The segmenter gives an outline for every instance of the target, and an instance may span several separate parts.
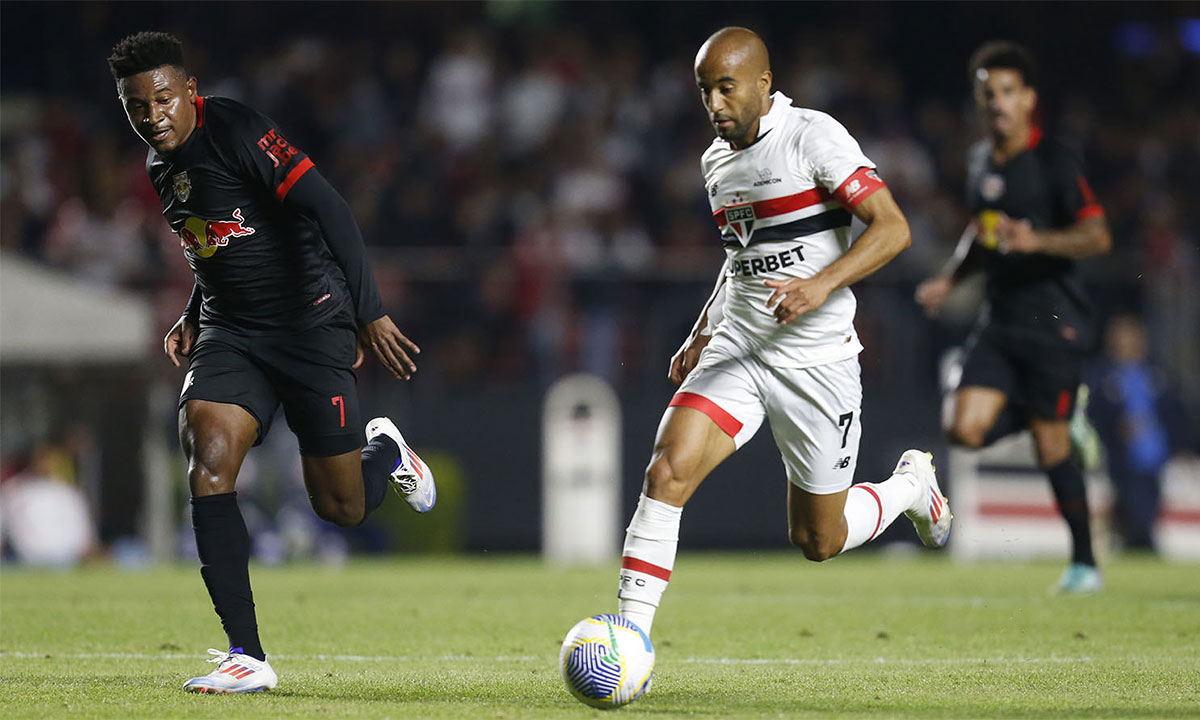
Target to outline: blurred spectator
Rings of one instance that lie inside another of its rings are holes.
[[[475,360],[435,353],[426,360],[448,383],[547,381],[562,372],[589,368],[624,386],[644,381],[627,368],[658,368],[663,358],[627,357],[628,352],[662,352],[658,343],[625,343],[646,325],[641,308],[655,292],[689,297],[708,285],[722,255],[699,180],[698,157],[711,139],[696,97],[690,62],[695,42],[709,32],[719,10],[682,14],[670,3],[641,5],[639,25],[614,30],[610,8],[588,3],[461,6],[453,14],[426,3],[362,6],[353,16],[316,2],[311,20],[280,18],[271,42],[237,52],[210,42],[194,46],[206,93],[227,93],[263,107],[311,154],[350,201],[375,258],[386,301],[432,348],[444,341]],[[1141,20],[1133,45],[1121,14],[1095,18],[1111,30],[1112,47],[1091,41],[1103,34],[1067,34],[1053,47],[1034,47],[1048,57],[1083,57],[1097,73],[1060,73],[1062,107],[1047,109],[1047,121],[1081,142],[1114,231],[1118,252],[1090,280],[1116,284],[1149,314],[1151,334],[1172,350],[1163,360],[1192,404],[1200,403],[1200,380],[1185,372],[1200,356],[1195,338],[1176,329],[1200,317],[1193,286],[1198,279],[1195,196],[1200,193],[1200,133],[1195,133],[1197,55],[1174,36],[1166,11],[1162,21]],[[0,157],[0,244],[96,282],[154,292],[167,315],[176,313],[192,282],[142,172],[144,148],[120,141],[121,114],[106,83],[69,83],[88,67],[103,78],[103,49],[86,42],[69,54],[8,33],[4,51],[31,63],[47,51],[52,80],[34,88],[11,70],[5,71],[3,153]],[[976,38],[962,37],[959,50],[885,42],[889,20],[920,24],[922,14],[950,24],[954,17],[1004,16],[1002,9],[922,8],[865,4],[848,12],[814,4],[803,11],[817,22],[774,57],[778,89],[843,121],[877,163],[913,226],[915,245],[873,282],[884,286],[914,282],[938,264],[964,222],[949,188],[961,186],[963,149],[976,137],[959,69]],[[52,13],[62,34],[116,39],[129,30],[125,14]],[[187,14],[188,33],[217,38],[233,17],[244,19],[266,10],[254,3]],[[786,24],[794,8],[780,5],[753,11],[745,20],[763,31]],[[53,11],[32,5],[8,8],[6,19],[32,27]],[[320,30],[323,17],[350,23],[351,46]],[[471,318],[484,284],[487,321]],[[479,362],[500,354],[504,363]]]
[[[493,122],[493,80],[494,70],[488,36],[477,29],[466,28],[455,31],[448,39],[446,50],[435,58],[430,66],[422,114],[441,135],[450,149],[456,151],[469,151],[484,138]]]
[[[95,545],[96,533],[84,494],[72,481],[74,474],[74,462],[67,448],[43,443],[32,451],[25,467],[7,478],[0,487],[0,538],[12,551],[19,562],[36,566],[67,567],[78,564]]]
[[[1187,425],[1177,391],[1159,366],[1151,361],[1145,327],[1134,315],[1117,315],[1107,325],[1104,356],[1090,374],[1088,414],[1106,448],[1109,474],[1115,489],[1114,516],[1119,535],[1128,549],[1154,550],[1154,523],[1159,513],[1161,492],[1160,475],[1173,454],[1186,447]]]

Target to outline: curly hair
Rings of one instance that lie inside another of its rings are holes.
[[[126,36],[115,45],[111,55],[108,59],[108,64],[113,76],[117,80],[168,65],[183,69],[183,47],[181,41],[166,32],[144,31]]]

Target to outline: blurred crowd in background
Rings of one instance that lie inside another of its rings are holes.
[[[866,393],[895,391],[892,406],[923,396],[922,414],[937,415],[937,356],[964,337],[978,300],[968,293],[937,322],[922,318],[911,290],[944,263],[968,218],[962,204],[965,149],[980,136],[964,67],[973,48],[998,36],[1026,43],[1042,63],[1041,111],[1045,127],[1076,145],[1113,231],[1113,254],[1083,265],[1103,322],[1122,314],[1143,327],[1148,355],[1187,415],[1200,409],[1200,21],[1173,4],[1089,4],[1087,28],[1077,24],[1078,4],[648,4],[490,2],[486,3],[122,4],[4,5],[0,130],[0,246],[90,283],[128,289],[152,298],[162,333],[178,318],[192,286],[191,274],[144,172],[145,148],[128,128],[104,61],[113,43],[131,30],[165,29],[180,37],[201,94],[238,98],[272,117],[349,201],[362,228],[384,303],[401,329],[423,347],[418,381],[429,394],[507,387],[537,392],[567,371],[586,371],[605,377],[624,394],[663,387],[667,360],[694,320],[724,258],[699,175],[699,156],[712,137],[691,73],[695,50],[708,34],[724,24],[744,24],[762,33],[771,52],[775,86],[801,105],[829,112],[846,125],[878,167],[913,227],[913,247],[857,289]],[[366,389],[391,381],[370,367],[361,378]],[[175,378],[164,361],[152,373]]]

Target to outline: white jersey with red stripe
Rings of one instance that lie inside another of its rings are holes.
[[[761,118],[757,141],[741,151],[717,137],[700,160],[713,214],[727,252],[725,300],[714,334],[726,335],[738,348],[774,367],[810,367],[855,357],[863,349],[853,325],[857,301],[848,287],[832,292],[823,305],[786,325],[779,325],[766,304],[774,289],[765,286],[765,280],[813,276],[850,249],[851,209],[884,185],[852,136],[842,125],[825,113],[793,106],[790,98],[775,91],[769,112]]]

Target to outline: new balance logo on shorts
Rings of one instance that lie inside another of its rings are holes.
[[[832,469],[836,470],[848,468],[851,460],[851,456],[847,456],[835,461]]]

